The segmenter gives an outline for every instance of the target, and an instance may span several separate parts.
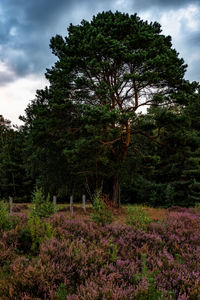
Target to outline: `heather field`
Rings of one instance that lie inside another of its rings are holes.
[[[105,223],[99,222],[98,218],[91,216],[91,207],[87,207],[85,214],[79,205],[74,207],[74,215],[70,216],[69,207],[63,206],[60,210],[46,218],[32,217],[27,213],[27,205],[17,205],[11,218],[5,211],[0,214],[1,229],[0,240],[0,299],[15,299],[90,300],[145,299],[154,300],[163,299],[196,300],[200,299],[200,214],[199,210],[174,207],[167,210],[138,207],[123,207],[119,210],[113,210],[113,219],[105,219]]]

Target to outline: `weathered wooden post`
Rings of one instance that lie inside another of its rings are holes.
[[[12,215],[13,203],[13,197],[11,196],[9,196],[9,209],[10,215]]]
[[[56,208],[57,200],[57,198],[55,194],[53,197],[53,202],[54,208]]]
[[[86,202],[86,196],[84,195],[82,195],[82,206],[85,213],[86,211],[86,204],[85,206]]]
[[[71,195],[70,198],[70,215],[73,216],[73,195]]]

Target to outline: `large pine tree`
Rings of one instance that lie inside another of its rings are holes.
[[[168,103],[173,103],[172,93],[176,93],[182,84],[186,67],[172,46],[170,36],[165,37],[161,32],[160,24],[144,22],[136,15],[123,14],[119,12],[113,13],[111,11],[100,13],[89,22],[83,20],[79,26],[70,25],[68,29],[68,36],[64,38],[57,36],[51,39],[51,47],[53,52],[58,58],[55,66],[48,70],[46,75],[50,82],[51,89],[59,91],[62,97],[58,102],[63,102],[68,98],[74,105],[82,106],[83,111],[84,125],[89,126],[90,119],[88,115],[98,118],[97,123],[102,123],[102,130],[98,132],[91,126],[88,136],[92,134],[98,138],[99,146],[106,147],[111,165],[115,165],[109,181],[113,183],[110,192],[113,201],[119,205],[120,183],[119,175],[121,165],[126,158],[131,139],[131,134],[135,133],[134,126],[136,119],[136,113],[142,106],[155,104],[164,105]],[[114,112],[114,117],[108,116]],[[82,135],[77,138],[81,141]]]
[[[163,35],[159,24],[144,22],[136,15],[123,14],[119,12],[114,13],[110,11],[95,15],[91,22],[83,20],[80,25],[75,26],[71,24],[68,29],[68,35],[64,38],[58,35],[51,39],[50,48],[59,59],[52,68],[47,70],[46,76],[50,83],[49,90],[43,91],[46,114],[45,120],[50,120],[47,125],[43,124],[48,132],[49,139],[42,137],[44,144],[54,140],[55,149],[59,149],[62,159],[64,154],[68,165],[73,167],[72,174],[93,182],[96,187],[103,185],[103,191],[109,194],[111,200],[119,206],[120,200],[120,176],[129,148],[137,152],[133,137],[137,134],[144,136],[154,142],[159,136],[159,131],[152,135],[146,130],[138,129],[138,112],[143,107],[152,105],[165,106],[172,106],[176,95],[183,84],[186,66],[172,47],[171,38]],[[39,125],[42,114],[37,114],[37,99],[27,111],[27,115],[24,119],[34,139],[39,138]],[[42,91],[38,95],[40,99]],[[50,144],[46,149],[50,149]]]

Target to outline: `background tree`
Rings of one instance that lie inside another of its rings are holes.
[[[163,206],[167,207],[175,205],[184,206],[193,206],[200,201],[200,183],[199,170],[200,166],[199,147],[200,143],[199,134],[199,123],[200,101],[198,87],[197,83],[188,84],[189,90],[182,95],[182,102],[186,103],[183,107],[179,105],[167,108],[157,107],[152,107],[143,117],[141,121],[141,126],[148,123],[148,133],[152,134],[159,130],[159,140],[160,145],[154,143],[150,145],[145,139],[140,137],[138,143],[143,149],[143,158],[136,173],[135,180],[131,181],[131,176],[124,181],[122,195],[129,202],[134,201],[140,203],[148,203],[154,206]]]
[[[57,195],[62,196],[66,195],[67,188],[72,184],[69,174],[69,166],[63,152],[63,148],[66,144],[67,140],[67,129],[70,125],[68,116],[70,113],[70,108],[68,108],[62,104],[61,106],[55,103],[51,107],[51,96],[47,87],[45,90],[38,90],[36,94],[36,99],[29,104],[25,111],[26,115],[19,118],[24,121],[23,132],[26,138],[26,157],[27,157],[25,165],[27,171],[33,179],[35,184],[43,188],[46,194],[51,193],[51,195]]]
[[[26,174],[24,166],[24,137],[21,131],[17,128],[13,128],[10,121],[3,118],[3,116],[0,116],[0,198],[7,198],[10,196],[14,196],[16,201],[27,201],[31,191],[32,187],[32,182]]]

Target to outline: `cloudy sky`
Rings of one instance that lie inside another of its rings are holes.
[[[179,52],[179,56],[183,58],[188,65],[187,72],[185,78],[190,80],[200,81],[200,0],[0,0],[0,113],[7,119],[11,120],[15,124],[21,124],[17,117],[24,112],[24,110],[31,99],[34,99],[36,89],[42,88],[49,83],[45,79],[44,75],[46,68],[51,67],[56,59],[51,53],[49,46],[49,41],[52,36],[59,34],[66,36],[68,27],[70,23],[79,24],[82,19],[90,20],[93,16],[99,12],[108,10],[126,12],[130,14],[137,12],[142,19],[152,21],[157,21],[162,25],[163,33],[172,36],[173,47]]]

